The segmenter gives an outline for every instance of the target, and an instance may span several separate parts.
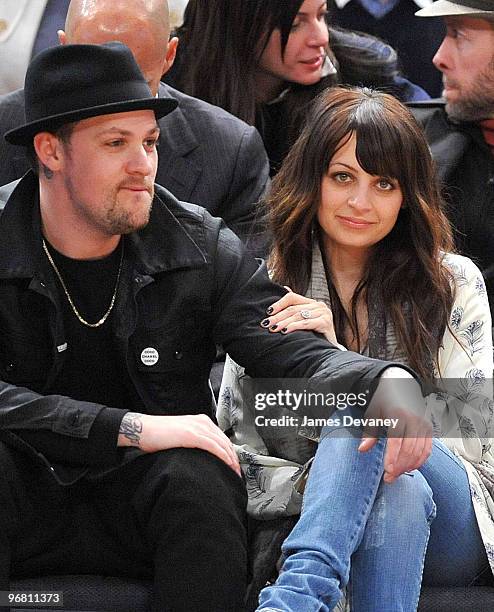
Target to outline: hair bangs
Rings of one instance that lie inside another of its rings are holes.
[[[281,37],[281,50],[283,56],[291,30],[293,22],[304,0],[275,0],[270,3],[275,5],[276,15],[274,23],[274,27],[280,29]]]
[[[258,53],[259,58],[268,43],[270,36],[275,29],[279,29],[281,38],[281,51],[283,56],[289,38],[293,22],[304,0],[250,0],[251,5],[251,13],[249,22],[257,23],[258,36],[261,43]]]
[[[356,138],[356,157],[359,164],[365,172],[375,176],[381,176],[397,180],[402,186],[406,181],[408,162],[406,157],[409,147],[409,139],[404,139],[401,131],[397,126],[396,117],[394,122],[390,120],[389,114],[381,104],[374,100],[365,100],[356,110],[352,123],[352,129]]]

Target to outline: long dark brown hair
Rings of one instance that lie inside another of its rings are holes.
[[[363,276],[353,295],[349,313],[345,312],[329,277],[328,281],[337,337],[344,338],[348,325],[361,348],[361,341],[356,314],[357,302],[371,293],[378,294],[387,318],[393,325],[399,347],[404,351],[408,364],[426,380],[431,380],[430,361],[436,362],[443,335],[448,322],[454,298],[450,272],[440,263],[444,252],[453,251],[451,228],[442,208],[442,202],[431,155],[422,130],[406,107],[390,95],[366,89],[336,87],[323,93],[315,100],[304,129],[275,177],[267,204],[274,243],[269,262],[275,280],[299,293],[306,293],[310,279],[314,228],[318,228],[317,215],[321,197],[321,182],[335,153],[354,134],[356,138],[356,157],[363,170],[372,175],[398,180],[403,196],[403,205],[395,225],[389,234],[374,246]]]

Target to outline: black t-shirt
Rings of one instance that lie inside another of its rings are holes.
[[[65,395],[77,400],[96,402],[112,407],[141,412],[143,407],[141,401],[129,376],[126,365],[126,357],[116,339],[114,331],[114,321],[119,299],[119,286],[117,290],[115,304],[109,316],[101,326],[94,328],[89,327],[80,322],[70,305],[61,283],[57,279],[57,286],[62,306],[65,334],[67,346],[64,352],[64,365],[48,393]],[[118,248],[106,258],[95,260],[77,260],[66,257],[47,244],[48,248],[79,314],[88,322],[93,323],[101,319],[109,307],[114,293],[122,255],[123,240]]]

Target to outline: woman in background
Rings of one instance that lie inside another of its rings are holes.
[[[177,61],[165,80],[187,93],[221,107],[252,125],[256,125],[262,136],[271,162],[272,174],[277,171],[290,146],[298,135],[307,111],[307,104],[323,89],[338,83],[357,84],[383,89],[406,101],[429,98],[425,92],[398,75],[396,54],[392,48],[373,37],[342,30],[329,30],[326,19],[328,5],[322,0],[210,0],[189,0],[183,24],[177,33],[180,39]]]
[[[268,205],[274,242],[269,263],[273,279],[292,290],[270,308],[261,325],[272,333],[288,334],[306,328],[325,335],[328,341],[373,357],[397,361],[414,369],[424,381],[442,386],[443,393],[430,395],[428,403],[437,435],[429,459],[425,449],[414,471],[395,478],[384,466],[385,438],[360,440],[363,432],[356,428],[353,437],[338,424],[323,429],[305,490],[301,518],[283,546],[284,564],[277,583],[262,590],[259,610],[333,610],[347,584],[352,611],[415,611],[422,581],[430,585],[468,585],[494,564],[493,484],[494,462],[489,448],[493,413],[491,320],[484,284],[479,270],[469,259],[452,253],[451,230],[443,212],[430,154],[424,135],[407,109],[394,98],[378,92],[334,88],[321,94],[309,115],[305,127],[274,180]],[[232,428],[247,480],[250,513],[263,518],[297,513],[302,498],[293,485],[301,478],[296,462],[302,436],[314,438],[314,431],[299,431],[291,445],[269,437],[269,428],[254,428],[254,409],[241,394],[246,377],[233,362],[227,362],[220,398],[218,421],[222,429]],[[420,441],[407,438],[399,428],[393,434],[411,447]]]

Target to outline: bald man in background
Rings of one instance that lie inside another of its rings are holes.
[[[249,246],[254,255],[265,251],[265,238],[257,210],[257,203],[265,192],[269,179],[269,165],[261,139],[256,129],[221,109],[186,95],[161,82],[159,78],[170,69],[174,61],[178,39],[171,38],[167,0],[72,0],[68,10],[65,32],[59,31],[60,43],[98,44],[118,39],[131,49],[154,95],[175,98],[180,106],[170,115],[160,120],[159,165],[155,182],[168,189],[180,200],[196,203],[206,208],[212,215],[221,217]],[[0,97],[0,186],[20,178],[29,168],[25,149],[7,144],[2,135],[24,121],[23,89]],[[8,198],[15,184],[0,189],[0,205]]]

